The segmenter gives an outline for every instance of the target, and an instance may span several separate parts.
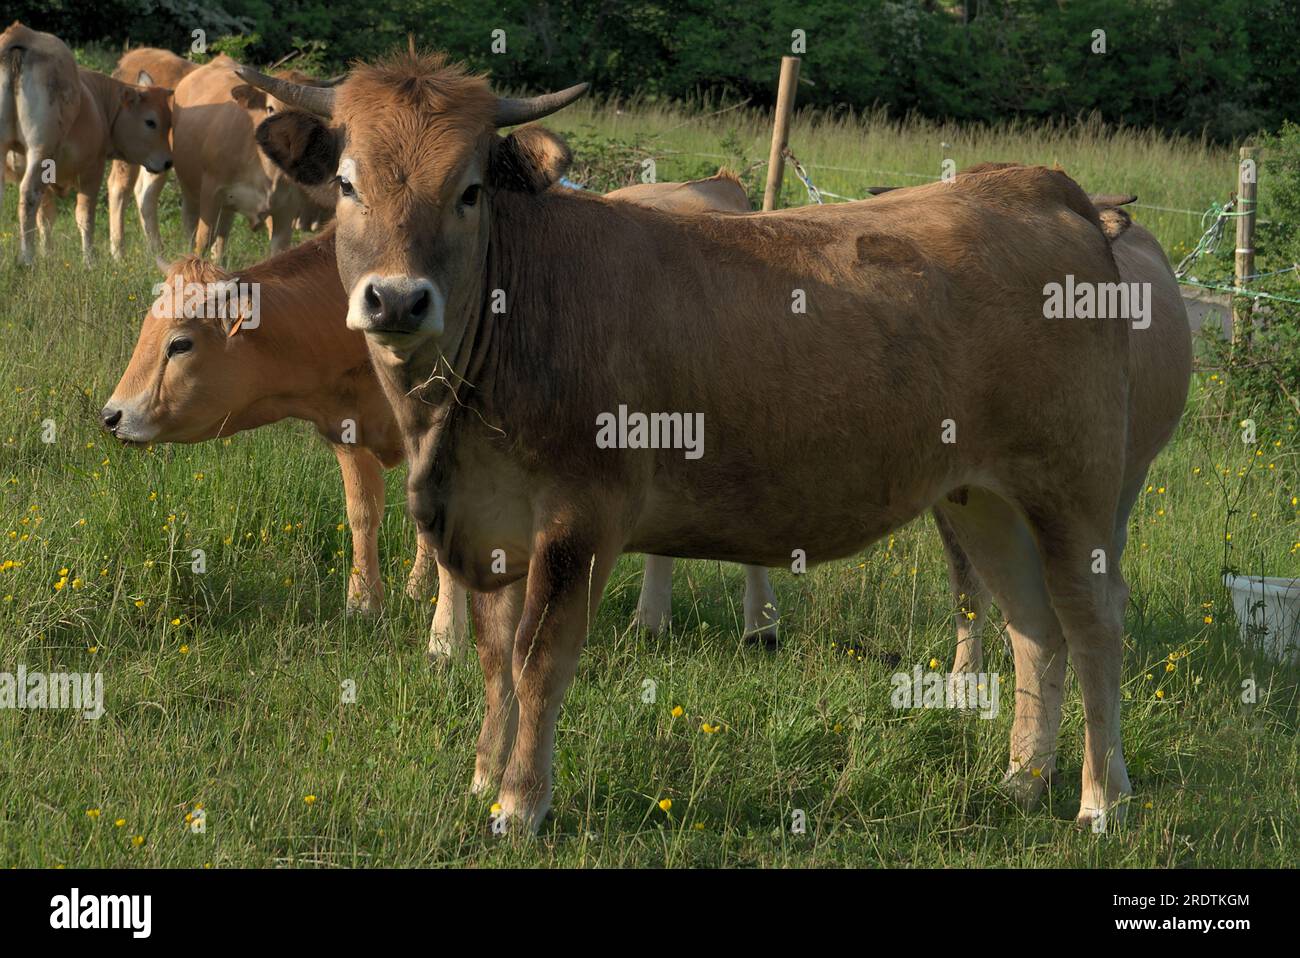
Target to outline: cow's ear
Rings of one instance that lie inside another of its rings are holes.
[[[287,110],[269,117],[257,126],[256,139],[263,152],[295,181],[306,186],[317,186],[327,182],[336,174],[339,158],[339,138],[337,133],[312,114],[297,110]]]
[[[247,84],[241,84],[234,87],[230,93],[231,99],[248,109],[253,110],[265,109],[267,102],[266,93]]]
[[[497,188],[535,193],[543,191],[560,179],[568,169],[572,160],[572,154],[566,142],[558,135],[542,127],[529,125],[518,129],[494,144],[489,165],[489,180]]]
[[[151,74],[146,70],[140,70],[136,80],[137,85],[144,86],[151,86],[155,85]]]

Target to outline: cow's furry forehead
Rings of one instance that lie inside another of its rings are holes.
[[[484,134],[492,130],[497,101],[484,75],[471,73],[461,64],[449,63],[443,54],[401,52],[372,65],[357,65],[345,83],[340,86],[335,117],[347,131],[347,153],[355,159],[374,200],[391,191],[438,192],[449,174]]]

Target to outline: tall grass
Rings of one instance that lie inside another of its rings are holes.
[[[1012,660],[991,630],[988,667],[1004,676],[1001,714],[989,721],[941,710],[901,712],[889,708],[891,674],[952,657],[951,610],[939,541],[927,521],[916,522],[857,556],[798,577],[775,573],[785,643],[774,653],[742,646],[739,573],[716,562],[683,562],[675,586],[675,633],[658,640],[629,632],[641,559],[620,560],[560,719],[554,814],[535,843],[493,836],[487,802],[467,794],[482,703],[481,679],[472,660],[433,670],[422,655],[431,607],[400,595],[415,536],[401,506],[402,469],[394,471],[380,545],[391,601],[375,618],[344,613],[348,536],[335,460],[303,424],[285,423],[204,445],[123,449],[99,431],[96,415],[126,364],[155,275],[133,223],[128,261],[82,269],[70,211],[62,211],[55,253],[28,271],[15,264],[13,190],[8,191],[0,241],[0,670],[102,671],[108,714],[93,722],[62,712],[0,710],[0,866],[694,865],[1069,866],[1293,865],[1300,853],[1296,668],[1276,666],[1242,646],[1219,577],[1225,563],[1257,574],[1300,575],[1296,423],[1260,416],[1258,444],[1241,443],[1235,409],[1216,373],[1197,374],[1186,418],[1135,509],[1125,572],[1132,585],[1123,685],[1126,753],[1137,793],[1128,825],[1100,837],[1075,829],[1083,729],[1077,687],[1068,688],[1059,775],[1042,809],[1021,813],[996,787],[1007,758]],[[791,142],[821,186],[855,196],[884,175],[832,173],[829,165],[935,172],[947,141],[960,164],[995,158],[1059,161],[1093,190],[1131,189],[1156,204],[1198,205],[1230,185],[1231,160],[1204,145],[1086,127],[965,131],[868,119],[798,119]],[[553,125],[603,141],[648,142],[661,154],[660,180],[696,172],[713,158],[684,158],[685,150],[765,156],[766,120],[738,112],[700,119],[651,103],[561,113]],[[265,256],[265,241],[237,224],[230,247],[235,264]],[[178,250],[174,189],[165,204],[165,238]],[[1184,235],[1173,217],[1152,223],[1168,244]],[[194,548],[206,550],[207,573],[190,571]],[[200,805],[207,819],[201,835],[186,820]],[[1255,680],[1258,701],[1243,703],[1243,682]],[[806,815],[806,832],[790,829],[796,809]],[[355,682],[356,702],[344,702],[345,681]]]
[[[986,126],[957,126],[914,116],[891,120],[882,108],[864,113],[797,112],[789,136],[790,149],[808,171],[815,186],[847,198],[866,198],[868,186],[909,186],[940,179],[947,158],[959,169],[987,160],[1059,165],[1091,193],[1136,193],[1135,217],[1157,235],[1172,257],[1181,258],[1201,234],[1200,215],[1214,201],[1224,202],[1237,185],[1236,157],[1231,151],[1205,141],[1104,124],[1097,116],[1043,125],[1009,122]],[[753,173],[749,184],[762,186],[772,136],[769,114],[728,104],[701,103],[689,108],[635,99],[579,102],[546,121],[559,132],[577,136],[581,143],[621,142],[627,145],[626,183],[641,176],[641,166],[630,161],[645,156],[656,158],[657,178],[665,181],[710,174],[722,163]],[[786,206],[808,203],[807,192],[788,168],[782,196]]]

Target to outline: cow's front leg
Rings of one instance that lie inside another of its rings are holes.
[[[436,549],[428,535],[417,530],[417,550],[413,566],[407,580],[405,591],[408,597],[417,601],[422,601],[432,595],[431,591],[436,564]],[[439,590],[441,591],[446,581],[439,576]]]
[[[350,444],[334,444],[333,448],[340,467],[345,491],[347,515],[352,537],[352,564],[348,582],[347,604],[348,610],[375,611],[382,605],[383,590],[378,551],[378,532],[383,518],[385,490],[381,464],[369,450]]]
[[[515,697],[512,659],[515,639],[525,600],[526,580],[522,579],[492,593],[474,593],[471,602],[475,628],[476,645],[485,683],[485,714],[476,749],[475,772],[471,788],[473,794],[489,792],[497,787],[505,770],[516,736],[518,705]]]
[[[438,581],[438,593],[428,647],[429,660],[436,663],[447,660],[464,651],[468,645],[468,631],[466,615],[467,592],[445,567],[437,563]]]
[[[578,658],[619,550],[610,540],[580,539],[562,529],[558,536],[543,538],[534,546],[530,560],[525,604],[513,648],[513,679],[519,713],[514,745],[498,792],[502,815],[534,832],[550,807],[555,726],[564,693],[575,674]]]
[[[123,253],[124,241],[125,208],[127,198],[137,181],[141,168],[124,160],[113,160],[110,165],[108,185],[108,198],[110,245],[111,256],[115,259],[121,259]]]
[[[148,247],[153,256],[157,257],[162,255],[162,243],[159,224],[159,199],[167,178],[167,173],[153,174],[143,170],[135,186],[135,197],[142,229],[147,239]]]

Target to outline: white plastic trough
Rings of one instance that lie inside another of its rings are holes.
[[[1300,663],[1300,579],[1273,577],[1250,577],[1224,574],[1224,582],[1230,591],[1243,645],[1257,648],[1275,661]]]

